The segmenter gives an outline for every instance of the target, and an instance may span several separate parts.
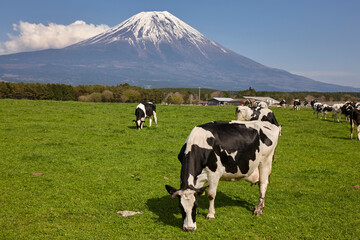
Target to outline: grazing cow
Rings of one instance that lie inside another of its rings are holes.
[[[237,118],[238,121],[251,121],[256,120],[267,121],[279,127],[279,125],[273,113],[270,109],[266,108],[262,108],[256,107],[258,108],[252,108],[245,106],[238,106],[235,111]]]
[[[356,123],[357,127],[357,135],[359,142],[360,140],[360,110],[356,109],[353,109],[351,114],[350,115],[350,119],[351,133],[350,138],[352,141],[353,135],[354,126]]]
[[[313,108],[315,114],[315,106],[314,108],[315,103],[319,102],[315,99],[313,99],[313,101],[312,99],[310,103],[312,108]]]
[[[293,108],[295,110],[299,110],[300,108],[301,103],[299,99],[295,99],[294,101]]]
[[[253,107],[268,108],[268,104],[267,106],[266,102],[262,101],[255,101],[253,105]]]
[[[341,116],[342,112],[341,107],[342,109],[343,104],[333,104],[332,109],[334,117],[334,121],[341,122]]]
[[[308,102],[306,99],[304,102],[304,106],[307,106]]]
[[[350,119],[350,114],[351,114],[353,109],[355,109],[355,104],[352,102],[349,101],[345,102],[341,109],[343,114],[346,116],[346,121],[349,121]]]
[[[327,114],[333,110],[332,107],[326,104],[323,104],[321,107],[321,120],[324,114],[325,115],[325,119],[326,121]]]
[[[256,121],[245,122],[239,121],[216,121],[195,127],[191,132],[181,150],[178,156],[181,164],[180,190],[168,185],[165,186],[172,198],[178,197],[183,220],[183,230],[190,231],[196,230],[196,210],[198,202],[198,196],[202,194],[206,188],[202,186],[208,181],[209,187],[208,193],[209,205],[209,210],[206,219],[215,219],[215,211],[214,202],[219,180],[246,180],[254,184],[259,182],[260,197],[258,203],[254,209],[253,215],[261,216],[265,205],[265,195],[268,183],[280,131],[278,127],[268,122]]]
[[[286,100],[284,99],[283,98],[280,102],[280,106],[283,107],[287,106],[286,105]]]
[[[145,121],[145,118],[149,118],[149,127],[151,127],[152,120],[151,117],[152,115],[156,125],[157,126],[156,106],[156,105],[150,102],[147,103],[141,103],[137,105],[135,112],[136,120],[132,120],[135,122],[136,122],[136,126],[138,130],[142,129]]]
[[[321,112],[321,111],[323,104],[319,102],[315,102],[313,105],[313,108],[315,116],[318,118],[318,113]]]

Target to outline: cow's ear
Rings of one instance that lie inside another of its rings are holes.
[[[169,194],[172,195],[179,190],[177,190],[177,189],[169,185],[165,185],[165,187]]]
[[[199,189],[196,190],[197,195],[199,195],[199,196],[203,194],[206,189],[208,188],[208,186],[204,186],[206,187],[203,187]]]

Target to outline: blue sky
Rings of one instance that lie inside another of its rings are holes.
[[[125,1],[119,0],[98,1],[94,0],[64,0],[60,1],[40,0],[2,0],[0,11],[0,53],[7,53],[7,47],[17,40],[17,47],[21,50],[21,44],[34,44],[23,37],[25,29],[35,31],[34,26],[50,27],[57,24],[57,29],[63,29],[71,25],[72,31],[66,31],[68,39],[72,39],[69,35],[99,31],[104,27],[112,27],[132,16],[142,11],[168,11],[206,36],[227,48],[269,67],[277,68],[308,77],[319,81],[360,88],[360,0],[304,0],[300,1],[278,0],[252,0],[192,1],[184,0],[180,1],[134,0]],[[75,28],[73,23],[79,20],[83,22]],[[80,25],[88,28],[79,30]]]

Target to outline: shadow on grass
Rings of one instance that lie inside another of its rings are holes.
[[[158,216],[157,221],[161,222],[166,225],[177,227],[182,227],[182,220],[180,212],[179,203],[178,199],[171,199],[171,195],[167,195],[162,197],[149,199],[146,204],[147,204],[149,210]],[[254,206],[253,204],[239,198],[235,199],[231,198],[223,193],[221,192],[217,192],[215,203],[215,209],[229,206],[237,206],[247,209],[251,214]],[[201,208],[201,212],[207,212],[204,214],[198,214],[198,218],[203,216],[205,218],[208,211],[209,203],[207,196],[201,196],[199,199],[199,203],[198,210],[200,210]],[[202,211],[203,209],[206,211]]]

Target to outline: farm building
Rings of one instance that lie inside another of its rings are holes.
[[[266,102],[268,106],[274,105],[278,105],[280,102],[270,97],[265,97],[249,96],[244,96],[243,98],[250,100],[252,102],[257,101],[261,101]]]
[[[212,99],[208,101],[208,105],[225,105],[229,103],[229,102],[233,100],[232,98],[227,98],[216,97],[212,98]]]

